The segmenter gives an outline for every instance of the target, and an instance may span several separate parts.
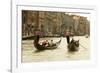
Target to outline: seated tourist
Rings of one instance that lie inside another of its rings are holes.
[[[75,41],[73,37],[70,43],[73,43]]]
[[[52,42],[54,41],[52,39],[50,45],[51,46],[56,46],[56,44]]]
[[[42,42],[42,45],[47,47],[48,45],[49,47],[49,43],[48,40],[44,40],[46,41]]]

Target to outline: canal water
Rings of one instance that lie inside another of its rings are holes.
[[[53,50],[46,50],[38,52],[37,51],[37,50],[34,46],[33,42],[35,41],[33,40],[23,40],[22,43],[22,54],[21,59],[22,57],[22,62],[26,63],[30,62],[28,63],[33,62],[39,62],[54,61],[61,61],[76,60],[88,60],[90,55],[89,51],[90,53],[90,38],[86,38],[85,36],[78,36],[74,37],[75,40],[79,40],[80,46],[79,47],[79,51],[75,52],[68,52],[67,45],[67,43],[66,38],[63,37],[59,46],[57,46],[59,47]],[[60,40],[60,38],[41,38],[40,41],[41,44],[41,41],[46,40],[52,40],[53,39],[54,41],[55,42]]]

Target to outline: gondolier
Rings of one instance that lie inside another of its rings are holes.
[[[67,30],[65,33],[67,41],[67,44],[71,43],[70,42],[70,31]]]

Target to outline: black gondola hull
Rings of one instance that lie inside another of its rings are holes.
[[[37,50],[49,50],[56,49],[60,44],[61,40],[60,38],[60,41],[56,42],[54,46],[48,46],[48,47],[38,44],[39,40],[39,37],[36,37],[34,41],[34,45]]]

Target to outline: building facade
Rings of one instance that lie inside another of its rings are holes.
[[[30,36],[34,36],[36,31],[38,31],[42,32],[42,35],[47,36],[58,36],[62,34],[64,34],[64,32],[68,31],[72,32],[76,35],[82,35],[89,34],[90,30],[90,23],[87,19],[87,18],[82,16],[72,15],[67,14],[64,12],[58,12],[42,11],[29,11],[23,10],[22,13],[22,37],[26,36],[24,37]]]

